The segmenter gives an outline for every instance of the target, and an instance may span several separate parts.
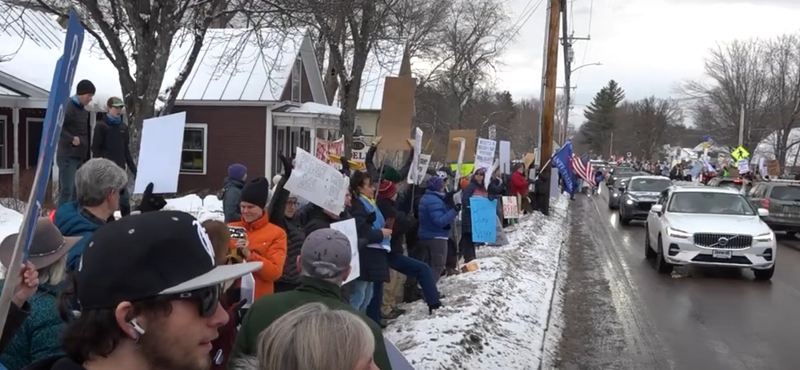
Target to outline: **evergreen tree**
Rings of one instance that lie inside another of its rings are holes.
[[[584,116],[586,120],[580,128],[582,139],[582,144],[589,145],[590,149],[597,153],[601,153],[607,155],[611,140],[611,135],[615,125],[615,112],[620,102],[624,99],[625,95],[624,90],[613,80],[612,80],[596,94],[591,104],[587,106],[584,112]]]

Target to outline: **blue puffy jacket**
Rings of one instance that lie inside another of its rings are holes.
[[[94,222],[83,215],[79,210],[77,202],[73,202],[64,204],[57,209],[53,222],[56,227],[60,230],[63,236],[73,237],[77,236],[84,237],[69,251],[67,263],[67,271],[73,271],[77,269],[83,250],[89,239],[95,231],[101,227],[101,224]]]
[[[430,190],[426,190],[419,203],[419,224],[418,235],[419,239],[424,240],[438,238],[446,238],[450,236],[450,232],[451,224],[457,215],[456,209],[449,209],[445,203],[444,198],[445,194]]]

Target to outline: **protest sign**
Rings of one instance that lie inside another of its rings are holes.
[[[516,196],[502,196],[503,211],[503,215],[505,219],[515,219],[519,218],[519,209]]]
[[[339,214],[344,210],[344,200],[349,184],[349,179],[333,167],[327,164],[313,155],[298,147],[296,153],[295,166],[284,188],[332,213]]]
[[[391,341],[384,337],[384,344],[391,366],[393,370],[414,370],[414,368],[401,352]]]
[[[511,174],[511,146],[509,141],[500,141],[499,149],[499,153],[500,167],[503,174]]]
[[[416,172],[416,178],[415,182],[412,182],[412,173],[413,171],[409,171],[408,183],[420,184],[422,181],[427,171],[430,164],[431,155],[422,153],[424,154],[420,154],[419,161]],[[413,163],[412,166],[413,169]]]
[[[423,133],[421,129],[417,127],[415,130],[415,133],[413,149],[413,158],[411,167],[408,176],[407,182],[410,184],[418,184],[424,174],[419,172],[420,163],[421,159],[422,141]]]
[[[473,242],[478,243],[495,243],[497,236],[496,230],[497,222],[497,201],[482,197],[472,197],[470,200],[470,207],[471,223]]]
[[[59,139],[63,135],[68,135],[62,131],[65,114],[65,104],[69,104],[70,91],[81,52],[84,39],[84,29],[80,22],[80,18],[74,8],[70,12],[62,54],[58,60],[52,78],[45,118],[42,125],[42,130],[38,160],[32,188],[9,265],[6,272],[6,276],[0,296],[0,333],[5,326],[14,290],[14,285],[19,281],[16,277],[20,274],[21,266],[27,259],[33,239],[35,225],[42,208]]]
[[[482,168],[486,169],[488,171],[493,164],[494,160],[495,151],[497,143],[494,141],[482,138],[479,138],[476,151],[473,171]],[[489,172],[486,177],[490,176]]]
[[[357,230],[355,222],[355,219],[351,218],[346,220],[333,223],[330,224],[330,228],[341,232],[348,238],[351,249],[351,261],[350,265],[351,269],[349,274],[343,284],[347,283],[354,280],[360,276],[360,267],[358,247],[358,241]]]
[[[154,183],[153,194],[177,193],[182,153],[185,145],[192,145],[189,141],[184,141],[186,113],[181,112],[143,120],[138,166],[139,170],[135,179],[134,194],[143,194],[145,189],[150,182]]]

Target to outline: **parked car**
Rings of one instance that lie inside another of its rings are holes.
[[[659,194],[673,184],[669,178],[660,176],[635,176],[626,181],[623,195],[619,203],[619,219],[622,225],[627,225],[633,220],[646,220],[649,214],[650,207],[657,201]]]
[[[761,218],[773,231],[782,231],[793,236],[800,230],[800,182],[774,182],[773,181],[756,183],[749,192],[748,199],[754,207],[769,210],[769,215]]]
[[[775,234],[761,218],[769,215],[769,211],[763,208],[756,209],[739,191],[725,187],[687,187],[671,186],[660,194],[656,204],[652,206],[647,218],[645,237],[645,257],[654,261],[654,266],[659,273],[670,273],[674,266],[688,265],[717,266],[752,269],[757,280],[770,280],[775,271],[776,245]]]

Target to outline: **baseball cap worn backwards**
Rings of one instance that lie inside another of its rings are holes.
[[[113,308],[123,301],[133,302],[168,295],[174,295],[214,286],[242,276],[261,268],[262,262],[254,262],[220,266],[215,266],[214,249],[201,223],[190,214],[178,211],[158,211],[124,217],[99,229],[92,235],[85,248],[76,275],[76,288],[77,297],[83,309],[104,309]]]
[[[352,253],[349,240],[342,232],[332,229],[320,229],[313,232],[306,237],[301,249],[302,270],[310,276],[322,279],[327,279],[341,276],[347,269],[350,265],[352,257]]]

